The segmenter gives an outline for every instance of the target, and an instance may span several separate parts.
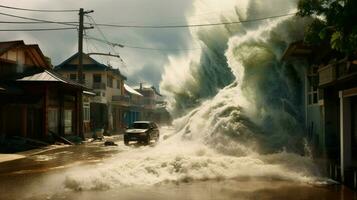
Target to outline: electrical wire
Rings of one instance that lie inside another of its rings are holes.
[[[175,28],[196,27],[213,26],[224,25],[228,25],[246,23],[276,18],[294,15],[297,13],[290,13],[288,14],[280,15],[254,19],[241,21],[229,22],[212,23],[204,24],[199,24],[177,25],[157,25],[159,26],[151,25],[117,25],[113,24],[95,23],[96,22],[89,23],[85,23],[83,24],[89,25],[93,25],[105,27],[129,28]],[[55,21],[50,21],[38,19],[16,16],[4,13],[0,13],[0,15],[15,17],[23,19],[33,20],[37,20],[35,21],[0,21],[0,24],[39,24],[44,23],[42,24],[51,23],[56,23],[68,25],[77,26],[78,22],[74,21],[65,22]]]
[[[41,12],[78,12],[78,10],[53,10],[43,9],[45,10],[41,9],[32,9],[24,8],[14,7],[2,5],[0,5],[1,8],[3,8],[17,10],[26,11]]]
[[[100,42],[113,46],[117,46],[123,48],[129,48],[136,49],[147,50],[164,51],[190,51],[199,50],[203,48],[199,48],[183,49],[170,49],[172,48],[164,49],[156,48],[146,47],[138,46],[123,44],[116,43],[110,42],[93,37],[87,35],[87,36],[84,37],[87,39],[94,40]]]
[[[26,17],[15,15],[4,13],[0,12],[0,16],[1,15],[17,18],[23,19],[36,21],[37,22],[43,22],[48,23],[59,24],[73,26],[79,26],[74,24],[63,22],[52,21],[40,19],[34,18]]]
[[[0,32],[6,32],[21,31],[25,31],[23,32],[28,31],[51,31],[66,30],[73,30],[78,28],[69,28],[65,27],[67,28],[44,28],[28,29],[0,29]]]
[[[172,25],[122,25],[110,24],[98,23],[95,25],[105,27],[126,28],[149,28],[153,29],[158,28],[179,28],[198,27],[216,26],[225,25],[231,25],[238,24],[247,23],[265,20],[270,19],[283,17],[295,15],[297,13],[290,13],[286,14],[278,15],[266,17],[253,19],[240,21],[226,22],[214,23],[200,24]]]
[[[47,24],[52,23],[54,22],[50,22],[34,21],[0,21],[0,24]],[[72,21],[64,22],[66,21],[61,21],[59,22],[55,22],[57,23],[61,23],[74,24],[72,25],[78,24],[78,21]]]
[[[109,41],[102,30],[101,31],[100,27],[96,26],[96,29],[100,34],[106,43],[107,44],[109,45],[111,49],[115,54],[119,56],[119,54],[114,47],[116,46],[111,45]],[[123,59],[120,56],[119,59],[120,61],[124,67],[125,68],[127,68],[127,66]],[[86,15],[87,18],[95,24],[96,24],[96,23],[93,17],[92,17],[88,15]]]
[[[96,27],[98,32],[99,32],[102,37],[107,44],[109,44],[109,42],[107,38],[103,32],[100,28],[101,27]],[[86,16],[88,19],[89,20],[96,25],[96,23],[94,19],[90,16],[86,15]],[[112,45],[110,45],[111,50],[116,54],[118,54],[118,53]],[[122,60],[121,60],[122,62],[124,61]]]

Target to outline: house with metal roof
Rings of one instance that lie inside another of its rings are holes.
[[[39,140],[49,142],[53,142],[58,139],[71,136],[83,136],[81,131],[82,125],[80,115],[82,111],[81,107],[83,91],[87,89],[85,86],[65,78],[51,69],[51,64],[48,58],[44,56],[38,45],[27,45],[22,41],[16,41],[12,42],[0,42],[0,75],[1,79],[0,84],[0,143],[7,138],[19,137]],[[10,148],[10,151],[16,151],[16,147]]]
[[[83,79],[86,86],[92,89],[95,94],[95,96],[90,104],[91,111],[91,120],[95,129],[103,129],[107,132],[120,132],[125,128],[125,124],[123,124],[123,106],[125,107],[126,102],[124,100],[124,82],[127,78],[120,73],[119,69],[116,69],[108,65],[105,65],[95,60],[87,54],[83,53]],[[56,72],[74,81],[78,80],[77,74],[78,60],[78,52],[54,68]]]

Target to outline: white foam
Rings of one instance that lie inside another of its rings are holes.
[[[289,147],[289,142],[295,142],[299,135],[294,135],[298,126],[298,116],[290,113],[280,107],[280,100],[284,97],[284,102],[293,101],[296,93],[292,91],[281,91],[288,83],[283,74],[280,59],[280,49],[282,43],[287,44],[292,37],[284,36],[297,31],[288,31],[290,24],[282,24],[287,18],[258,22],[251,25],[243,25],[233,28],[223,27],[196,31],[192,33],[203,35],[209,38],[201,52],[196,52],[185,58],[178,59],[170,58],[171,63],[167,66],[161,85],[162,91],[169,96],[172,109],[183,108],[192,102],[198,106],[182,117],[174,121],[174,131],[162,130],[162,140],[158,145],[135,148],[119,146],[122,150],[117,156],[97,166],[77,169],[67,172],[64,186],[73,190],[102,190],[124,186],[151,185],[160,184],[168,182],[182,182],[211,179],[256,178],[285,180],[308,183],[322,183],[319,173],[309,156],[303,156],[283,150],[282,145]],[[249,1],[249,11],[239,16],[259,18],[261,10],[266,15],[276,15],[276,10],[281,10],[269,1]],[[225,59],[216,59],[214,51],[220,51],[224,45],[229,46],[225,54],[229,69],[235,78],[231,84],[223,88],[213,92],[212,88],[218,87],[226,79],[227,67],[223,70],[221,61]],[[278,146],[271,151],[262,151],[264,144],[268,146],[274,143],[276,139],[282,139]],[[286,6],[286,11],[290,11],[295,2],[285,4],[283,0],[273,0],[278,5]],[[266,127],[272,126],[269,134],[260,134],[259,129],[268,120]],[[213,98],[201,100],[201,95],[206,97],[215,93]],[[272,83],[277,85],[270,85],[276,90],[271,90],[265,85]],[[219,43],[226,40],[227,44]],[[271,37],[272,31],[276,34]],[[301,144],[302,150],[305,145]],[[220,37],[225,37],[222,41]]]

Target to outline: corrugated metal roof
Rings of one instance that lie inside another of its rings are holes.
[[[45,71],[28,76],[22,78],[17,80],[18,81],[54,81],[67,83],[68,82],[61,79],[61,78],[54,75],[50,72],[47,70],[45,70]]]
[[[19,81],[35,81],[54,82],[61,82],[67,84],[73,85],[87,89],[84,85],[78,83],[67,79],[63,77],[55,72],[48,70],[44,70],[44,71],[27,76],[26,76],[16,80]]]
[[[124,87],[127,92],[137,95],[142,96],[144,96],[138,92],[126,84],[124,84]]]

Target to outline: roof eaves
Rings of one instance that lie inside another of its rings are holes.
[[[1,47],[0,49],[0,55],[1,55],[10,49],[20,45],[25,45],[24,41],[22,40],[13,40],[15,41],[10,41],[0,42],[0,46],[2,45],[6,47],[2,49]]]

